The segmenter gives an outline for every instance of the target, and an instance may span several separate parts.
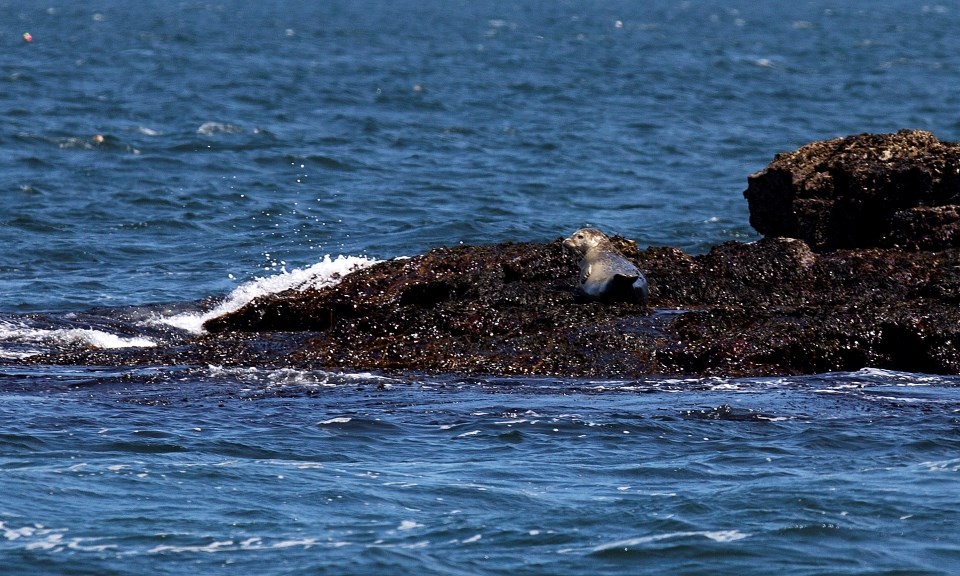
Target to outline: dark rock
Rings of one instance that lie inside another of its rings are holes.
[[[346,276],[340,284],[317,290],[293,291],[265,297],[207,324],[210,334],[155,348],[81,351],[56,357],[33,358],[35,362],[118,364],[160,364],[277,365],[298,367],[575,376],[632,377],[655,374],[720,375],[800,374],[871,367],[934,373],[960,373],[960,250],[910,252],[892,249],[839,250],[816,255],[800,240],[772,238],[748,244],[727,242],[698,257],[668,247],[626,252],[650,279],[652,310],[636,304],[576,303],[576,263],[563,252],[559,240],[548,244],[510,244],[439,249],[411,259],[384,262]]]
[[[523,375],[593,376],[629,378],[657,374],[733,376],[812,373],[872,367],[930,373],[960,374],[960,249],[956,248],[960,209],[956,206],[958,161],[955,145],[940,143],[928,133],[903,131],[891,136],[860,136],[811,144],[790,155],[780,155],[766,170],[751,177],[748,192],[754,225],[768,237],[754,243],[724,243],[696,257],[674,248],[654,247],[643,250],[624,238],[614,238],[615,246],[644,272],[650,284],[650,308],[634,303],[581,303],[575,299],[577,263],[557,241],[437,249],[415,258],[383,262],[345,276],[338,285],[266,296],[206,324],[209,334],[147,349],[81,351],[27,361],[96,364],[227,364]]]
[[[772,238],[749,244],[727,243],[695,258],[670,247],[633,251],[622,245],[651,281],[651,310],[635,304],[576,303],[576,265],[557,242],[438,249],[413,259],[384,262],[346,276],[340,284],[322,289],[283,293],[258,299],[242,309],[207,323],[211,334],[166,348],[82,353],[59,361],[108,363],[261,364],[322,368],[434,371],[465,373],[630,377],[654,374],[724,375],[798,374],[872,367],[938,373],[960,373],[960,278],[960,251],[910,252],[890,249],[842,250],[816,255],[800,240]]]
[[[763,235],[797,238],[805,241],[817,252],[842,248],[897,247],[908,249],[941,249],[960,246],[960,223],[956,205],[960,203],[960,145],[941,141],[928,131],[902,130],[894,134],[882,135],[865,134],[812,143],[792,153],[778,154],[767,168],[750,176],[745,194],[749,204],[751,225]]]
[[[576,304],[574,294],[576,266],[558,241],[548,244],[516,244],[438,249],[415,258],[385,262],[346,276],[340,284],[319,290],[280,294],[259,299],[232,314],[207,323],[210,332],[244,330],[312,330],[320,333],[290,359],[298,364],[388,369],[420,369],[463,372],[511,373],[582,373],[597,361],[587,357],[591,351],[606,358],[602,363],[615,373],[634,373],[637,361],[622,349],[620,338],[602,332],[625,316],[644,316],[645,307],[626,304],[611,306]],[[631,246],[620,244],[629,252]]]

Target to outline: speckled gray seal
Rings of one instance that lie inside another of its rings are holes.
[[[564,240],[563,245],[581,257],[578,287],[580,293],[585,299],[605,302],[614,302],[618,301],[648,303],[649,291],[647,281],[639,269],[619,252],[604,233],[594,228],[584,228],[576,231],[568,238]]]

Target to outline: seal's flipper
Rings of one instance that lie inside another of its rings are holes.
[[[642,275],[633,275],[615,274],[609,280],[604,287],[602,294],[600,294],[600,299],[607,302],[636,302],[644,304],[647,302],[648,294],[647,282]]]
[[[649,297],[649,291],[648,284],[644,276],[640,275],[635,281],[632,286],[635,300],[645,305],[648,303]]]

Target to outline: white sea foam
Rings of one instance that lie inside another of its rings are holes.
[[[238,286],[219,304],[211,310],[201,313],[193,312],[158,318],[151,322],[171,326],[197,335],[203,332],[203,323],[213,318],[235,311],[258,297],[288,290],[303,290],[311,288],[320,288],[337,284],[347,274],[375,264],[378,260],[361,257],[339,256],[332,258],[327,254],[321,262],[305,268],[299,268],[288,271],[284,269],[277,275],[255,279]]]
[[[258,389],[289,386],[304,387],[333,387],[345,384],[349,385],[374,382],[383,387],[389,387],[395,380],[391,378],[367,372],[335,372],[320,370],[301,370],[286,368],[274,369],[251,367],[235,367],[212,365],[208,365],[209,374],[214,377],[235,379],[245,382],[255,383]]]
[[[53,338],[62,341],[78,341],[99,348],[106,348],[111,349],[115,348],[138,347],[153,347],[157,343],[148,338],[140,337],[124,337],[101,331],[92,329],[69,329],[67,330],[56,330],[50,331]]]
[[[16,540],[22,538],[32,537],[39,532],[45,530],[42,525],[25,526],[18,528],[13,528],[6,526],[6,522],[0,521],[0,530],[6,540]]]
[[[330,424],[347,423],[353,419],[349,417],[335,417],[330,419],[318,422],[318,425],[326,425]]]
[[[223,541],[215,541],[208,544],[200,545],[177,546],[167,545],[163,545],[157,546],[149,550],[148,553],[153,554],[168,553],[191,552],[200,552],[211,553],[226,550],[233,550],[237,548],[236,543],[230,539]]]
[[[882,380],[886,382],[893,381],[896,385],[905,386],[927,386],[944,382],[946,379],[940,375],[911,373],[867,367],[850,374],[857,376],[862,376],[866,378]]]
[[[713,541],[723,543],[736,541],[748,537],[748,534],[735,530],[725,530],[721,531],[698,531],[674,532],[620,540],[600,545],[594,548],[593,552],[601,552],[624,549],[634,548],[661,541],[682,538],[699,537],[703,537]]]
[[[10,526],[5,521],[0,521],[0,539],[12,542],[26,550],[40,550],[58,553],[68,550],[87,552],[101,552],[120,549],[121,545],[111,542],[112,538],[82,537],[69,537],[67,528],[49,528],[39,524],[26,525],[18,527]],[[297,547],[307,549],[322,544],[316,538],[290,539],[263,539],[256,536],[241,541],[225,540],[179,545],[160,545],[144,550],[148,554],[236,552],[238,550],[277,550]],[[340,547],[348,543],[332,542],[331,547]],[[124,553],[137,553],[131,550]]]
[[[375,259],[352,256],[338,256],[332,259],[328,254],[320,262],[308,267],[282,271],[277,275],[254,279],[239,286],[214,308],[205,312],[191,312],[155,318],[147,321],[146,325],[166,325],[194,334],[203,334],[203,322],[237,310],[257,297],[289,290],[304,290],[310,288],[320,288],[337,284],[345,275],[377,263]],[[53,345],[78,344],[98,348],[113,348],[152,347],[158,344],[152,339],[138,336],[124,337],[101,330],[77,328],[53,329],[36,328],[24,323],[0,320],[0,343],[8,342],[16,345],[5,350],[0,348],[0,358],[23,358],[42,353],[36,347],[24,345],[41,344]]]
[[[211,135],[219,133],[241,133],[244,131],[241,127],[227,123],[208,121],[199,126],[196,132],[201,135]]]
[[[0,350],[0,359],[21,359],[36,355],[42,353],[42,352],[38,350],[31,350],[17,351]]]
[[[58,529],[48,528],[40,524],[36,524],[19,527],[8,527],[5,522],[0,521],[0,535],[8,541],[19,541],[26,550],[42,550],[58,552],[68,549],[82,551],[102,552],[108,550],[118,548],[112,544],[100,544],[101,538],[66,538],[67,529]]]
[[[950,460],[920,462],[920,466],[931,472],[955,472],[960,471],[960,459],[952,459]]]
[[[403,520],[397,528],[397,530],[403,531],[417,529],[415,528],[420,528],[424,527],[424,525],[411,520]]]
[[[319,540],[312,538],[270,541],[266,542],[256,536],[239,542],[231,540],[214,541],[206,544],[186,545],[179,546],[173,545],[160,545],[148,550],[147,554],[188,553],[211,553],[241,550],[270,550],[300,547],[307,549],[320,544]]]
[[[11,342],[19,345],[28,344],[47,344],[62,345],[77,344],[104,349],[109,349],[133,347],[151,347],[156,346],[156,342],[151,339],[143,337],[125,337],[95,329],[81,329],[77,328],[59,329],[49,329],[35,328],[22,323],[4,321],[0,320],[0,342]],[[40,353],[39,350],[15,350],[11,351],[0,351],[0,357],[21,358]]]

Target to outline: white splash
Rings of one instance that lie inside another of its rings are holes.
[[[243,133],[243,128],[227,123],[208,121],[199,126],[197,130],[197,134],[204,135],[211,135],[219,133]]]
[[[25,324],[0,321],[0,342],[6,341],[22,344],[79,344],[95,348],[108,349],[135,347],[151,347],[156,346],[156,342],[148,338],[140,337],[125,337],[94,329],[81,329],[77,328],[61,329],[43,329],[30,327]],[[0,357],[25,357],[41,352],[37,351],[25,352],[6,352],[0,351]]]
[[[337,284],[346,274],[377,264],[378,260],[361,257],[345,256],[338,256],[333,260],[328,254],[322,261],[306,268],[299,268],[288,271],[284,270],[276,275],[252,280],[237,287],[216,307],[204,313],[193,312],[158,318],[152,322],[171,326],[195,334],[203,333],[203,323],[210,319],[235,311],[258,297],[288,290],[305,290],[311,288],[320,288]]]
[[[37,350],[18,351],[14,351],[0,350],[0,359],[10,359],[15,360],[27,358],[42,353],[41,351]]]

